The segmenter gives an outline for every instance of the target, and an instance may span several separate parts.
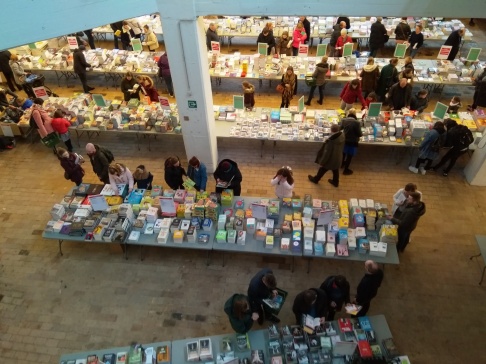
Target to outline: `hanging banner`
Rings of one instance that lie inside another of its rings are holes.
[[[211,49],[213,54],[220,54],[220,49],[221,51],[220,44],[220,43],[215,41],[211,41]]]
[[[70,49],[73,50],[78,48],[78,43],[76,37],[68,36],[67,39],[68,44]]]
[[[300,44],[298,50],[298,56],[301,57],[307,57],[308,55],[309,46],[305,44]]]
[[[443,45],[443,47],[442,45],[438,54],[437,59],[447,59],[452,49],[452,46],[447,46]]]

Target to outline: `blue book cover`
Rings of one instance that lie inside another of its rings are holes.
[[[368,317],[366,316],[362,316],[364,317],[358,317],[359,322],[362,329],[362,330],[367,331],[372,331],[371,323],[370,322]]]

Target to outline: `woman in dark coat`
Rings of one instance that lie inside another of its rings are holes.
[[[174,95],[173,84],[171,74],[168,58],[167,54],[167,50],[159,59],[158,63],[159,71],[158,75],[163,78],[166,84],[168,91],[169,94],[172,98]]]
[[[365,98],[372,92],[376,92],[378,84],[378,80],[380,75],[380,71],[378,65],[375,64],[373,57],[369,57],[366,64],[360,74],[361,80],[361,88]]]
[[[181,166],[180,161],[178,157],[169,157],[165,162],[165,174],[164,178],[169,187],[174,190],[180,189],[184,189],[183,184],[183,176],[187,176],[185,169]]]
[[[377,94],[381,102],[385,100],[385,96],[389,88],[398,81],[398,72],[396,66],[398,63],[398,58],[391,58],[388,65],[387,65],[382,68],[378,82]]]
[[[216,186],[216,192],[221,193],[225,189],[232,189],[235,196],[241,196],[241,189],[242,175],[238,167],[237,163],[229,159],[224,159],[219,163],[217,168],[213,174],[217,184],[220,183],[228,183],[227,187],[220,187]]]
[[[465,32],[465,28],[461,28],[461,29],[456,30],[451,33],[444,44],[444,45],[448,46],[452,46],[451,52],[450,52],[448,57],[447,60],[452,61],[454,60],[458,52],[462,41],[462,37],[464,36]]]
[[[328,308],[328,302],[326,294],[324,290],[317,288],[311,288],[298,294],[295,298],[292,309],[294,313],[296,320],[296,325],[302,325],[302,318],[304,314],[309,315],[315,318],[325,318],[327,314]]]
[[[343,130],[345,135],[345,140],[343,152],[343,159],[341,167],[344,168],[343,175],[351,175],[353,171],[349,169],[350,164],[352,159],[357,153],[358,144],[360,139],[362,135],[361,125],[356,116],[356,110],[352,107],[348,112],[347,117],[342,119],[341,124],[341,130]]]
[[[482,107],[486,107],[486,70],[481,73],[481,75],[474,80],[475,91],[473,97],[473,103],[472,105],[468,105],[468,111],[472,111],[476,109],[478,106]]]
[[[131,72],[127,72],[121,83],[121,91],[123,92],[124,96],[124,101],[128,102],[131,99],[136,99],[140,100],[140,96],[139,95],[140,89],[138,84],[134,78]]]
[[[282,93],[282,100],[280,108],[288,108],[291,100],[297,92],[297,75],[295,74],[292,66],[289,66],[286,71],[281,80],[281,84],[283,85],[284,89]]]
[[[318,104],[322,105],[323,101],[326,75],[329,70],[328,60],[328,56],[323,56],[320,63],[317,64],[312,76],[315,80],[315,85],[310,87],[309,95],[305,105],[310,106],[316,86],[319,90],[319,97]]]
[[[387,31],[385,27],[382,23],[382,17],[378,17],[376,22],[371,25],[370,32],[369,42],[370,54],[371,57],[376,57],[378,50],[384,47],[384,45],[386,42]]]
[[[82,159],[74,153],[70,152],[63,148],[57,148],[57,153],[60,163],[63,168],[65,172],[65,177],[73,182],[78,186],[82,183],[82,180],[85,173],[84,169],[81,167],[81,163],[85,160]]]
[[[247,296],[240,294],[234,294],[227,300],[224,306],[224,310],[228,317],[230,322],[231,326],[236,333],[241,334],[246,334],[251,328],[253,324],[252,314],[248,300]]]

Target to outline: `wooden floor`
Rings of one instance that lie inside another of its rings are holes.
[[[292,302],[298,292],[311,287],[318,287],[329,274],[343,274],[349,279],[353,294],[364,272],[363,263],[335,261],[312,261],[309,275],[306,260],[296,259],[295,273],[290,271],[290,259],[240,254],[226,256],[226,266],[222,268],[222,254],[213,253],[208,267],[205,253],[162,248],[145,249],[146,260],[141,263],[138,248],[129,249],[127,262],[118,247],[94,244],[63,243],[64,256],[59,256],[57,242],[41,239],[41,233],[49,217],[50,207],[72,188],[52,152],[40,144],[21,140],[15,149],[0,154],[0,363],[56,363],[62,353],[123,346],[135,341],[144,343],[233,332],[223,311],[224,301],[235,292],[245,292],[252,276],[264,266],[274,270],[279,286],[290,294],[280,316],[284,324],[293,323]],[[471,256],[479,253],[474,235],[486,235],[486,189],[469,185],[464,178],[462,170],[469,156],[462,157],[446,178],[439,174],[414,175],[407,170],[410,157],[400,149],[363,145],[351,166],[355,174],[342,177],[338,190],[324,180],[318,185],[309,183],[306,176],[316,172],[314,160],[319,144],[278,143],[273,159],[271,145],[265,145],[261,158],[258,141],[218,141],[219,158],[231,158],[238,162],[243,175],[242,195],[273,197],[270,180],[281,165],[293,167],[297,195],[309,194],[324,199],[370,198],[391,205],[393,194],[408,182],[415,182],[423,194],[427,209],[398,265],[386,267],[384,282],[372,304],[369,314],[385,314],[399,351],[408,354],[413,363],[486,363],[484,340],[486,336],[486,284],[478,286],[483,259],[469,260]],[[161,136],[153,143],[151,152],[143,142],[139,152],[134,137],[105,135],[94,140],[112,150],[117,160],[133,169],[142,162],[155,175],[155,182],[164,184],[163,161],[170,155],[179,155],[187,167],[187,158],[181,136]],[[216,104],[230,103],[231,95],[239,91],[239,84],[226,82],[220,87],[213,87],[213,99]],[[280,101],[270,88],[264,87],[257,92],[257,106],[276,106]],[[471,30],[477,37],[474,43],[484,47],[486,23],[481,21]],[[324,107],[336,107],[339,88],[330,84]],[[49,83],[58,94],[68,95],[82,90],[75,81],[70,89]],[[93,80],[93,84],[109,97],[120,96],[120,92]],[[86,165],[85,182],[98,182],[90,167]],[[83,153],[87,139],[83,138],[76,151]],[[214,189],[214,181],[211,177],[208,190]],[[243,45],[234,44],[232,48],[243,50]],[[307,92],[303,86],[298,95]]]

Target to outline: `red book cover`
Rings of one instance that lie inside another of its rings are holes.
[[[369,342],[365,340],[361,340],[359,341],[358,342],[358,346],[361,358],[372,358],[373,356],[373,355]]]
[[[350,332],[354,329],[352,329],[352,324],[349,318],[342,318],[338,320],[339,327],[342,333],[343,332]]]

